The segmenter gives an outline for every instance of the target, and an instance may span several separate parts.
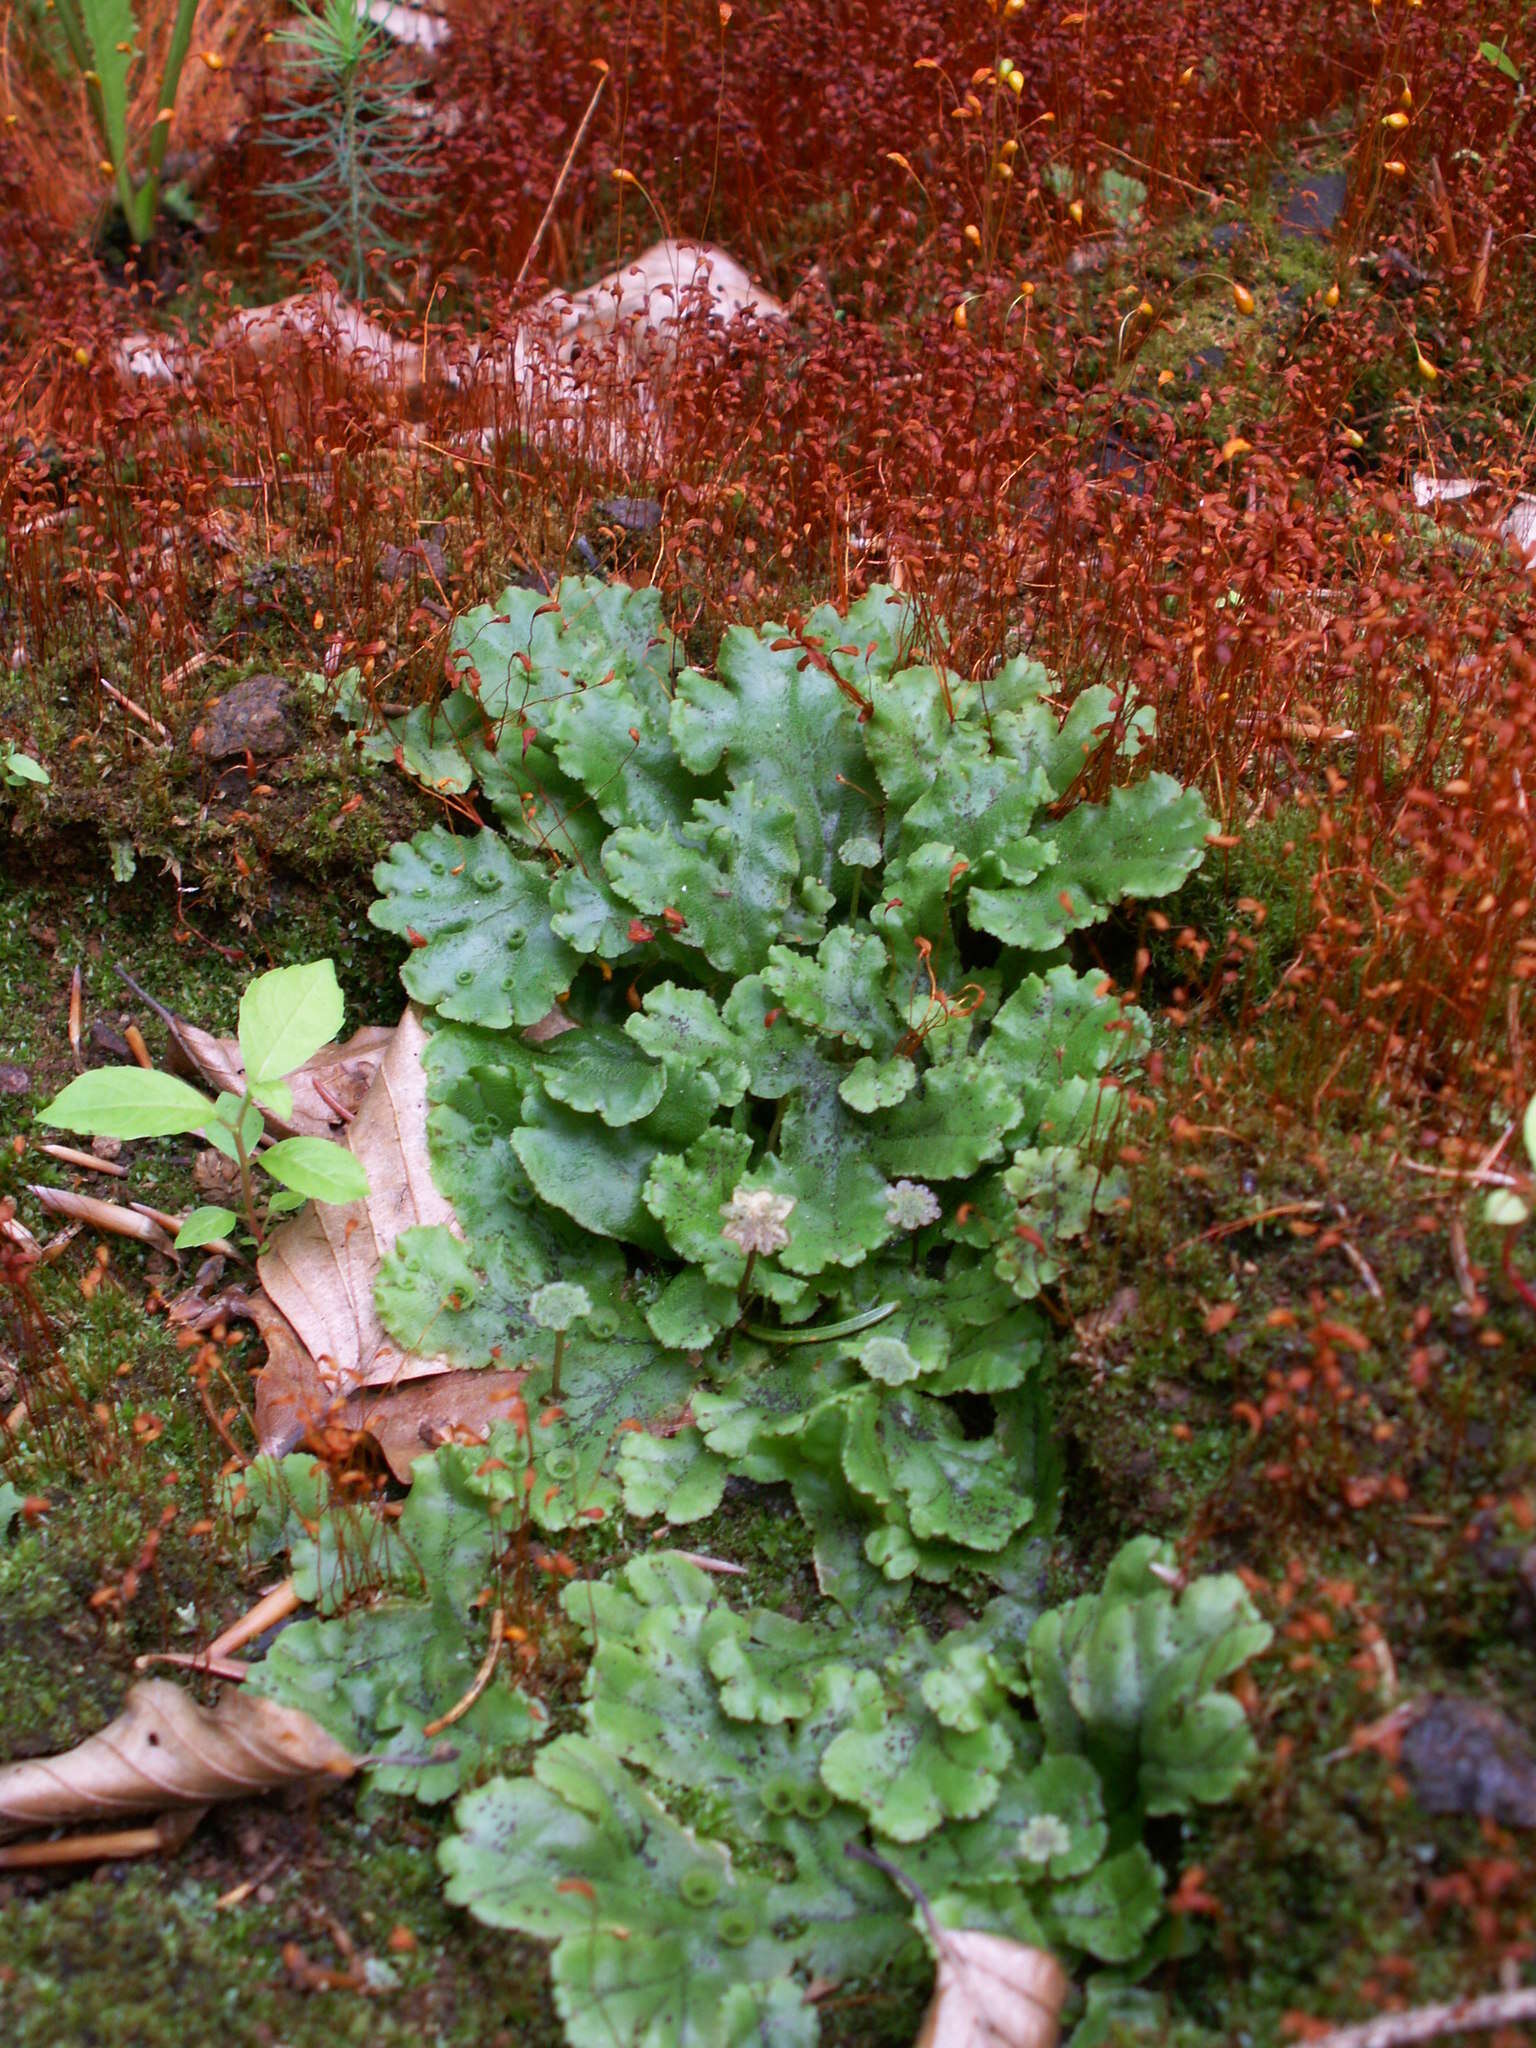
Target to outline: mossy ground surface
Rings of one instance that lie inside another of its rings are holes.
[[[1451,1256],[1450,1223],[1460,1204],[1404,1166],[1415,1145],[1404,1128],[1286,1127],[1261,1086],[1236,1079],[1197,1126],[1137,1130],[1130,1213],[1086,1249],[1065,1284],[1055,1397],[1069,1473],[1055,1575],[1062,1588],[1091,1580],[1119,1541],[1144,1528],[1180,1538],[1192,1567],[1248,1570],[1279,1636],[1253,1675],[1264,1766],[1245,1797],[1158,1846],[1172,1867],[1196,1865],[1198,1945],[1169,1986],[1178,2039],[1270,2041],[1288,2012],[1356,2014],[1388,1991],[1430,1999],[1486,1979],[1488,1949],[1525,1940],[1531,1878],[1511,1838],[1472,1818],[1425,1816],[1387,1753],[1351,1741],[1404,1697],[1449,1690],[1520,1710],[1536,1685],[1536,1613],[1516,1571],[1536,1505],[1536,1433],[1528,1401],[1531,1331],[1492,1273],[1495,1249],[1473,1221],[1467,1249],[1488,1310],[1469,1311]],[[179,2041],[215,2025],[233,2041],[556,2041],[539,1950],[484,1933],[441,1903],[432,1851],[442,1816],[344,1793],[217,1812],[178,1856],[144,1868],[0,1879],[0,2016],[16,2042]],[[0,1717],[12,1755],[44,1753],[78,1739],[115,1711],[139,1655],[203,1642],[266,1584],[220,1516],[216,1493],[225,1455],[188,1383],[185,1355],[144,1302],[173,1277],[155,1253],[80,1236],[36,1282],[68,1375],[43,1437],[6,1447],[7,1475],[48,1506],[0,1542]],[[86,1023],[137,1017],[158,1050],[160,1029],[110,973],[118,957],[170,1008],[228,1029],[243,971],[178,932],[173,887],[109,885],[82,865],[72,877],[12,879],[0,959],[7,1059],[27,1072],[27,1091],[4,1099],[3,1185],[37,1219],[26,1183],[76,1178],[35,1153],[33,1114],[72,1070],[66,1026],[70,971],[83,966]],[[351,1022],[390,1014],[397,958],[365,923],[362,880],[350,893],[279,886],[281,909],[238,936],[253,966],[330,952],[342,968]],[[814,1597],[799,1522],[776,1498],[741,1490],[710,1526],[709,1545],[749,1566],[749,1596],[787,1610]],[[171,1209],[191,1200],[191,1149],[168,1141],[127,1148],[135,1193]],[[842,2012],[838,2041],[910,2039],[922,1990],[890,1986]],[[345,1973],[347,1941],[394,1973],[379,1992],[301,1990],[283,1952]],[[1338,1360],[1349,1400],[1331,1405],[1295,1377],[1317,1370],[1320,1345]],[[114,1595],[155,1528],[160,1548],[130,1600]],[[245,1390],[255,1339],[229,1349],[230,1380]],[[1217,910],[1221,891],[1206,877],[1181,908]],[[633,1526],[607,1536],[626,1550],[649,1538]],[[1176,1091],[1181,1047],[1163,1047]],[[390,1949],[396,1925],[418,1945]]]
[[[1269,906],[1246,966],[1246,1011],[1200,1023],[1201,1065],[1176,1032],[1159,1038],[1167,1078],[1157,1109],[1130,1128],[1132,1203],[1087,1246],[1066,1278],[1053,1390],[1067,1473],[1053,1589],[1089,1584],[1122,1540],[1145,1529],[1175,1538],[1190,1569],[1240,1568],[1278,1632],[1247,1693],[1264,1761],[1243,1797],[1153,1844],[1184,1884],[1194,1951],[1160,1977],[1167,2043],[1279,2042],[1296,2015],[1351,2017],[1493,1983],[1501,1957],[1527,1957],[1536,1924],[1536,1873],[1514,1837],[1468,1816],[1429,1817],[1416,1804],[1389,1744],[1358,1741],[1403,1699],[1441,1691],[1489,1701],[1528,1723],[1536,1685],[1536,1609],[1517,1569],[1536,1521],[1531,1319],[1498,1280],[1494,1244],[1471,1220],[1461,1274],[1452,1250],[1466,1198],[1408,1165],[1427,1154],[1427,1118],[1284,1117],[1273,1086],[1294,1054],[1286,1013],[1255,1010],[1275,990],[1307,875],[1305,833],[1280,819],[1249,836],[1240,868],[1211,862],[1169,914],[1219,943],[1244,897]],[[157,1052],[163,1031],[113,973],[118,960],[161,1002],[211,1029],[232,1029],[240,986],[264,966],[331,955],[348,997],[348,1027],[398,1012],[398,948],[367,924],[370,862],[424,814],[396,776],[362,768],[320,709],[300,708],[298,744],[253,795],[211,773],[191,750],[192,706],[160,749],[118,729],[71,753],[86,669],[60,649],[46,689],[6,683],[5,725],[58,769],[52,793],[21,798],[0,884],[0,1062],[0,1191],[46,1236],[30,1182],[116,1191],[40,1156],[35,1114],[74,1070],[66,1028],[72,972],[81,969],[84,1025],[138,1023]],[[0,1876],[0,2036],[20,2048],[212,2041],[319,2048],[356,2040],[557,2048],[543,1955],[444,1906],[433,1856],[442,1813],[340,1793],[217,1810],[177,1856],[64,1876]],[[82,1738],[116,1710],[138,1656],[203,1643],[266,1585],[218,1510],[225,1458],[165,1322],[145,1307],[177,1277],[154,1253],[81,1234],[34,1281],[60,1361],[26,1351],[0,1310],[0,1415],[15,1403],[15,1371],[51,1373],[46,1428],[0,1443],[0,1470],[30,1501],[0,1545],[0,1750],[40,1755]],[[1187,313],[1156,342],[1177,375],[1205,348],[1228,349],[1215,396],[1234,432],[1261,407],[1275,340],[1238,321],[1201,217],[1168,237],[1160,271],[1190,278]],[[740,1488],[708,1526],[708,1546],[747,1565],[749,1597],[790,1612],[814,1598],[803,1530],[781,1500]],[[925,1987],[893,1983],[832,2006],[823,2031],[834,2048],[896,2048],[915,2034]],[[1322,246],[1279,240],[1261,213],[1226,267],[1267,300],[1327,282]],[[300,623],[252,636],[228,623],[230,665],[210,672],[210,690],[257,668],[297,674],[322,652]],[[134,1196],[173,1210],[193,1202],[191,1143],[126,1147]],[[371,1991],[315,1988],[314,1970],[347,1973],[371,1960],[391,1973]],[[258,1349],[253,1337],[227,1348],[228,1386],[245,1396]],[[130,882],[112,881],[112,844],[126,840],[138,867]],[[651,1532],[621,1524],[605,1545],[641,1548]],[[1181,971],[1171,945],[1152,969],[1169,986]],[[550,1675],[568,1705],[579,1672]],[[295,615],[330,600],[306,585]]]

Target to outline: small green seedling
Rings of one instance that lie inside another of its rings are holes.
[[[265,1111],[283,1120],[292,1116],[294,1102],[286,1079],[337,1036],[343,1022],[343,998],[329,959],[274,970],[249,983],[239,1004],[238,1039],[246,1082],[243,1093],[221,1092],[214,1101],[180,1078],[136,1066],[103,1068],[77,1076],[42,1112],[42,1122],[72,1131],[129,1140],[197,1132],[238,1167],[245,1224],[259,1248],[269,1219],[300,1207],[306,1199],[345,1204],[367,1196],[369,1179],[361,1162],[341,1144],[313,1136],[293,1136],[266,1144]],[[225,1237],[241,1220],[231,1208],[204,1205],[188,1215],[175,1242],[181,1250]],[[278,1191],[259,1201],[255,1176],[258,1168],[278,1184]]]
[[[578,1283],[556,1281],[545,1284],[533,1293],[528,1302],[529,1313],[536,1324],[555,1333],[555,1347],[552,1371],[551,1398],[558,1403],[561,1395],[561,1373],[566,1332],[572,1324],[591,1315],[592,1303],[587,1290]]]
[[[13,788],[29,785],[48,787],[51,783],[51,777],[47,769],[33,758],[10,743],[4,743],[0,748],[0,785]]]

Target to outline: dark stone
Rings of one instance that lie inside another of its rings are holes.
[[[1431,281],[1430,276],[1402,251],[1393,245],[1387,245],[1364,260],[1377,274],[1384,286],[1402,295],[1426,285]]]
[[[1277,176],[1274,186],[1281,197],[1279,220],[1280,235],[1286,239],[1328,239],[1344,210],[1348,187],[1347,173],[1337,170],[1322,170],[1289,178]]]
[[[0,1096],[20,1096],[29,1092],[32,1085],[30,1073],[22,1066],[11,1063],[0,1063]]]
[[[1241,246],[1247,235],[1247,224],[1239,221],[1230,221],[1216,224],[1206,232],[1205,241],[1211,253],[1218,255],[1228,255]]]
[[[620,496],[597,502],[595,510],[599,517],[630,533],[647,534],[658,528],[663,518],[663,508],[654,500]]]
[[[1468,1814],[1489,1818],[1508,1827],[1536,1828],[1536,1757],[1524,1732],[1498,1708],[1476,1700],[1437,1696],[1403,1737],[1401,1755],[1419,1804],[1426,1812]]]
[[[1148,487],[1146,472],[1156,458],[1155,451],[1143,449],[1112,429],[1106,434],[1093,455],[1093,473],[1100,478],[1117,483],[1131,495],[1144,495]]]
[[[1186,368],[1186,375],[1203,386],[1209,384],[1224,367],[1227,357],[1227,350],[1219,344],[1212,344],[1192,357]]]
[[[429,537],[402,548],[386,542],[380,550],[379,572],[381,580],[388,585],[407,583],[425,572],[441,583],[446,573],[445,556],[437,539]]]
[[[116,1061],[125,1062],[132,1059],[131,1049],[121,1032],[103,1019],[95,1019],[89,1025],[87,1035],[91,1049]]]
[[[239,683],[218,700],[193,740],[194,751],[214,762],[249,753],[256,759],[269,759],[291,750],[296,740],[287,714],[293,697],[289,683],[275,674],[256,674]]]

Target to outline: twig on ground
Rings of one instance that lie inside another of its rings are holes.
[[[149,1216],[128,1208],[75,1192],[32,1184],[28,1190],[48,1212],[77,1220],[105,1232],[135,1239],[167,1252],[173,1249],[171,1240],[161,1225]]]
[[[78,1834],[57,1840],[33,1841],[0,1848],[0,1870],[57,1867],[89,1862],[118,1861],[177,1849],[188,1839],[209,1809],[205,1804],[168,1813],[143,1826],[93,1834]]]
[[[226,1657],[296,1611],[301,1603],[292,1577],[269,1589],[246,1614],[231,1624],[210,1643],[202,1654],[209,1660]]]
[[[1519,1177],[1513,1174],[1491,1171],[1484,1168],[1461,1169],[1405,1159],[1399,1162],[1406,1170],[1422,1175],[1459,1181],[1472,1185],[1499,1186],[1511,1187],[1519,1185]]]
[[[747,1576],[746,1568],[739,1564],[703,1554],[685,1551],[674,1553],[684,1561],[690,1563],[703,1570],[720,1575],[732,1575]]]
[[[443,1714],[423,1726],[424,1737],[434,1737],[466,1714],[490,1684],[503,1643],[505,1624],[503,1610],[498,1606],[492,1613],[490,1641],[481,1664],[465,1695]]]
[[[1453,1268],[1463,1303],[1472,1314],[1479,1315],[1485,1312],[1486,1304],[1479,1292],[1472,1272],[1466,1239],[1465,1222],[1459,1212],[1450,1217],[1448,1236]]]
[[[578,151],[594,116],[609,76],[608,66],[604,63],[599,78],[558,173],[548,202],[523,259],[513,285],[513,293],[519,289],[538,253]]]
[[[1345,1237],[1339,1244],[1339,1248],[1357,1272],[1370,1298],[1378,1304],[1384,1300],[1383,1291],[1371,1267],[1362,1254],[1349,1238]],[[1344,1204],[1336,1202],[1333,1206],[1341,1222],[1348,1226],[1348,1214]]]
[[[1203,1243],[1216,1242],[1271,1220],[1322,1210],[1327,1205],[1321,1200],[1304,1200],[1275,1205],[1251,1214],[1225,1221],[1181,1242],[1166,1253],[1166,1263],[1171,1264],[1183,1252]]]
[[[249,1673],[250,1665],[240,1660],[212,1656],[207,1653],[163,1652],[143,1654],[135,1658],[135,1670],[144,1670],[160,1665],[169,1665],[216,1677],[231,1682],[242,1682]]]
[[[165,743],[170,743],[172,736],[168,728],[159,720],[113,685],[104,677],[98,677],[99,687],[118,705],[139,721]]]
[[[1337,2030],[1313,2039],[1309,2048],[1399,2048],[1453,2033],[1489,2030],[1536,2019],[1536,1987],[1522,1989],[1384,2015],[1376,2020]]]

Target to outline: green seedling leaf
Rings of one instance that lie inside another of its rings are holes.
[[[129,1140],[181,1134],[201,1129],[212,1117],[214,1106],[208,1098],[178,1078],[135,1066],[96,1069],[76,1077],[40,1113],[40,1121],[53,1127]]]
[[[1107,168],[1100,173],[1098,183],[1100,205],[1119,230],[1127,233],[1141,221],[1148,194],[1147,186],[1137,178]]]
[[[638,955],[642,947],[653,943],[654,935],[647,937],[649,928],[636,919],[632,906],[620,898],[602,874],[571,867],[555,877],[550,890],[551,929],[578,953],[611,962]]]
[[[722,1234],[725,1210],[745,1174],[753,1147],[747,1133],[711,1126],[684,1153],[659,1156],[649,1171],[644,1190],[645,1205],[665,1231],[668,1243],[712,1285],[734,1289],[745,1269],[745,1256],[739,1246]]]
[[[419,1572],[402,1548],[397,1525],[381,1521],[370,1508],[334,1490],[327,1469],[310,1455],[296,1453],[280,1459],[261,1457],[225,1486],[225,1505],[252,1559],[285,1558],[299,1599],[325,1615],[339,1611],[357,1584],[400,1584],[418,1590]],[[415,1477],[427,1476],[428,1495],[434,1491],[433,1458],[417,1464]]]
[[[1114,788],[1105,806],[1081,804],[1042,826],[1039,835],[1053,858],[1034,879],[1015,871],[1010,888],[978,887],[966,899],[970,921],[1005,944],[1041,954],[1060,946],[1069,933],[1099,920],[1124,897],[1149,898],[1172,893],[1201,861],[1212,822],[1200,794],[1163,775],[1154,775],[1131,788]]]
[[[640,1013],[629,1016],[624,1027],[627,1037],[655,1059],[680,1061],[708,1076],[717,1090],[722,1108],[734,1107],[746,1094],[751,1077],[738,1035],[725,1021],[716,1005],[705,994],[667,982],[646,992]]]
[[[1076,1948],[1109,1963],[1127,1963],[1136,1957],[1162,1913],[1162,1889],[1158,1870],[1144,1844],[1140,1843],[1105,1862],[1076,1883],[1052,1890],[1045,1920],[1053,1941]]]
[[[929,1181],[971,1176],[983,1164],[1001,1157],[1006,1137],[1023,1115],[1015,1088],[996,1066],[976,1061],[926,1068],[917,1087],[882,1115],[870,1150],[889,1177]]]
[[[658,1137],[649,1118],[615,1129],[535,1094],[524,1103],[525,1124],[513,1133],[512,1147],[535,1191],[547,1204],[566,1213],[587,1231],[632,1243],[654,1253],[663,1253],[666,1244],[641,1197],[659,1152]]]
[[[860,1058],[839,1085],[838,1094],[848,1106],[863,1115],[872,1115],[881,1110],[893,1107],[908,1095],[917,1082],[917,1070],[912,1060],[901,1054],[878,1061],[867,1054]]]
[[[368,1175],[361,1161],[340,1144],[316,1137],[298,1136],[273,1143],[258,1155],[258,1163],[278,1182],[301,1197],[329,1203],[344,1204],[365,1199],[369,1191]]]
[[[920,1541],[952,1542],[977,1551],[997,1551],[1032,1521],[1035,1505],[1027,1472],[1016,1467],[1001,1437],[968,1439],[953,1411],[932,1397],[904,1390],[867,1390],[848,1402],[843,1468],[851,1486],[885,1509],[895,1507]]]
[[[1070,1257],[1070,1241],[1085,1233],[1094,1214],[1108,1211],[1124,1194],[1123,1176],[1092,1168],[1074,1147],[1057,1145],[1023,1150],[1015,1154],[1014,1162],[982,1196],[989,1216],[997,1217],[995,1269],[1021,1300],[1031,1300],[1062,1274]]]
[[[880,1832],[899,1844],[920,1841],[949,1820],[971,1818],[986,1811],[996,1799],[1014,1751],[1008,1715],[974,1732],[960,1732],[913,1708],[894,1679],[889,1685],[870,1671],[862,1671],[853,1682],[851,1724],[829,1745],[821,1762],[821,1779],[835,1795],[862,1809]]]
[[[51,777],[48,771],[32,757],[11,746],[7,746],[0,754],[0,781],[9,786],[18,787],[24,784],[46,787],[51,785]]]
[[[232,1161],[239,1156],[234,1134],[238,1131],[248,1159],[253,1158],[264,1129],[264,1120],[261,1109],[254,1101],[223,1090],[213,1104],[215,1116],[205,1124],[203,1133],[210,1145]]]
[[[656,676],[642,669],[635,679],[613,678],[557,700],[550,711],[546,731],[563,773],[590,793],[593,805],[609,824],[665,830],[672,820],[685,814],[699,787],[679,762],[670,733],[671,697]]]
[[[273,1088],[338,1035],[344,1018],[344,1002],[332,962],[328,959],[274,970],[256,978],[245,988],[239,1007],[238,1036],[248,1087],[263,1100]]]
[[[800,1091],[784,1112],[778,1153],[765,1158],[751,1179],[795,1203],[788,1222],[790,1242],[778,1255],[779,1264],[790,1273],[811,1277],[833,1267],[854,1267],[890,1236],[887,1182],[870,1157],[866,1135],[838,1098],[836,1069],[826,1067]]]
[[[682,1351],[701,1351],[725,1328],[739,1318],[740,1308],[735,1287],[710,1280],[703,1271],[688,1266],[671,1278],[657,1299],[646,1308],[646,1322],[662,1347]]]
[[[902,817],[928,792],[943,762],[954,752],[979,760],[988,750],[985,731],[954,715],[951,707],[962,708],[972,688],[930,667],[906,669],[874,683],[871,693],[873,708],[865,729],[865,746],[893,816]]]
[[[238,1226],[238,1216],[233,1210],[219,1206],[200,1206],[189,1213],[175,1239],[176,1249],[192,1249],[226,1237]]]
[[[389,1599],[329,1620],[301,1620],[285,1628],[247,1683],[256,1691],[308,1713],[354,1752],[381,1759],[370,1772],[374,1788],[436,1805],[452,1797],[491,1762],[539,1738],[548,1718],[500,1672],[452,1726],[451,1738],[427,1736],[425,1728],[456,1705],[471,1689],[482,1647],[469,1627],[447,1626],[427,1602]],[[440,1751],[441,1762],[422,1761]]]
[[[357,742],[364,757],[396,765],[425,788],[438,796],[463,794],[473,787],[476,778],[465,747],[481,734],[485,723],[482,711],[467,691],[453,691],[439,703],[414,706],[402,720],[385,721],[379,730],[360,733]],[[359,691],[354,670],[351,683],[338,693],[338,708],[360,725],[371,715]]]
[[[473,1318],[482,1293],[482,1276],[475,1270],[461,1241],[444,1225],[419,1226],[402,1233],[383,1260],[375,1284],[375,1302],[383,1325],[405,1350],[428,1356],[443,1350],[463,1364],[487,1364],[490,1358],[479,1356],[473,1339],[465,1340],[462,1325]]]
[[[541,592],[511,585],[493,603],[462,613],[451,630],[449,662],[464,676],[473,671],[483,716],[495,723],[521,717],[528,708],[556,703],[583,688],[619,682],[647,701],[667,696],[678,650],[664,622],[661,592],[650,586],[634,589],[593,577],[562,578],[552,602]]]
[[[1024,771],[1018,762],[1004,757],[958,749],[943,756],[931,784],[903,817],[898,850],[907,856],[924,844],[942,840],[952,845],[969,868],[990,876],[1003,849],[1017,849],[1013,863],[1033,876],[1050,863],[1051,856],[1031,834],[1039,810],[1052,794],[1043,768]]]
[[[733,1719],[774,1724],[807,1719],[816,1708],[819,1685],[830,1664],[845,1663],[851,1675],[878,1638],[865,1642],[852,1627],[833,1629],[790,1619],[768,1609],[744,1615],[722,1607],[702,1638],[706,1661],[719,1689],[719,1706]]]
[[[127,119],[130,75],[136,59],[138,30],[132,0],[81,0],[80,15],[88,38],[103,136],[113,168],[126,167],[128,156]]]

